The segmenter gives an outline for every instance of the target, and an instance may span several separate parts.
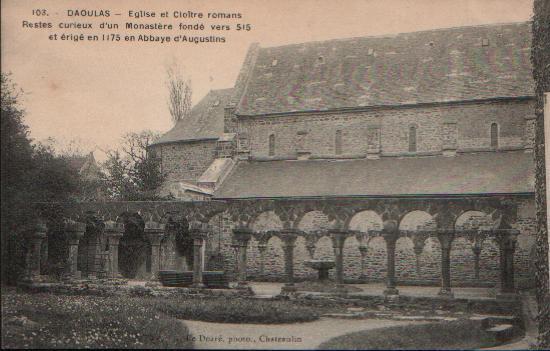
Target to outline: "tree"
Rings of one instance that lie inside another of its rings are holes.
[[[120,200],[134,201],[141,200],[153,200],[162,199],[157,194],[158,187],[161,186],[166,177],[161,171],[160,164],[161,160],[148,152],[149,147],[161,134],[150,131],[143,131],[139,133],[128,133],[123,138],[123,144],[121,151],[117,150],[112,150],[108,152],[108,158],[104,165],[106,170],[105,181],[109,197],[113,199]]]
[[[67,201],[70,195],[78,189],[78,179],[64,158],[56,157],[52,148],[46,145],[32,142],[28,135],[28,128],[23,121],[25,112],[19,102],[23,92],[12,82],[10,74],[1,73],[1,82],[1,196],[2,282],[13,283],[23,266],[21,254],[27,241],[20,237],[32,229],[33,203],[48,201]]]
[[[166,71],[167,75],[167,80],[166,82],[169,94],[168,105],[172,121],[176,123],[181,120],[185,120],[189,116],[192,105],[192,88],[190,79],[183,78],[185,77],[178,65],[174,63],[168,67]]]

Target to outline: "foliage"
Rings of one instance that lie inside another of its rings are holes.
[[[185,120],[189,116],[192,105],[192,92],[191,81],[185,78],[178,65],[174,63],[166,69],[167,78],[166,82],[169,94],[168,105],[172,121],[175,123],[181,120]]]
[[[154,141],[160,137],[160,134],[152,131],[143,131],[139,133],[129,133],[124,136],[122,150],[112,150],[108,152],[108,158],[104,165],[106,171],[105,180],[108,195],[111,199],[118,200],[132,201],[147,200],[158,200],[162,198],[157,195],[157,188],[160,187],[167,176],[161,172],[161,159],[149,154],[148,148]]]
[[[77,296],[61,296],[49,294],[17,294],[11,289],[2,291],[2,348],[192,348],[192,343],[187,339],[188,331],[183,323],[151,309],[147,300],[137,298],[121,297]]]
[[[531,58],[537,98],[535,109],[537,119],[535,131],[535,143],[536,175],[535,183],[536,193],[535,198],[537,206],[537,227],[536,264],[537,300],[539,307],[539,347],[544,348],[550,348],[550,298],[549,283],[548,240],[546,191],[548,184],[545,184],[545,160],[544,121],[543,111],[544,105],[544,92],[550,92],[550,0],[535,0],[533,12],[533,38]]]
[[[197,320],[209,322],[228,323],[249,323],[272,324],[306,322],[316,320],[320,317],[314,309],[307,307],[299,306],[288,301],[270,301],[256,300],[241,298],[234,298],[219,297],[221,298],[171,299],[155,299],[153,302],[157,310],[178,319]]]
[[[40,143],[33,143],[28,134],[28,128],[23,121],[25,112],[20,103],[23,92],[13,82],[10,75],[1,73],[1,221],[2,253],[2,282],[14,282],[20,272],[22,264],[22,254],[25,249],[26,240],[22,240],[22,236],[34,227],[31,205],[33,202],[56,201],[66,201],[78,188],[78,175],[71,168],[66,160],[55,155],[51,147]]]
[[[321,344],[318,349],[330,350],[337,349],[359,350],[370,349],[380,350],[397,349],[477,349],[496,345],[492,336],[478,326],[474,321],[464,320],[459,321],[409,325],[383,328],[372,330],[361,331],[339,336]]]

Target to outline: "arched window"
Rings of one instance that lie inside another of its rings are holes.
[[[496,123],[492,123],[491,126],[490,135],[491,133],[491,148],[495,148],[494,149],[498,148],[499,144],[499,135],[498,124]]]
[[[274,156],[275,154],[275,136],[274,134],[270,134],[269,137],[269,156]]]
[[[417,150],[417,127],[413,125],[409,127],[409,152],[416,152]]]
[[[342,153],[342,132],[341,130],[337,130],[335,136],[335,154],[337,155],[341,155]]]

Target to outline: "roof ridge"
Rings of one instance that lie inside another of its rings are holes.
[[[529,21],[512,22],[490,23],[473,25],[457,26],[440,28],[436,28],[406,32],[390,33],[375,35],[357,36],[344,38],[340,38],[317,40],[297,43],[293,43],[281,45],[260,47],[260,49],[268,49],[288,47],[295,46],[318,43],[338,42],[343,41],[349,41],[357,39],[364,39],[371,38],[382,39],[386,38],[390,39],[402,35],[422,33],[431,32],[437,32],[456,29],[467,28],[492,27],[502,26],[509,25],[520,25],[529,23],[533,23],[530,19]]]

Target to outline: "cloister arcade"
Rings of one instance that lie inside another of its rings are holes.
[[[385,276],[386,295],[398,295],[397,282],[413,282],[417,284],[439,284],[441,296],[453,297],[451,285],[454,276],[479,282],[491,278],[499,282],[502,295],[515,292],[514,273],[514,255],[518,236],[521,232],[516,224],[518,197],[500,197],[367,199],[363,198],[208,201],[204,202],[142,202],[59,204],[38,204],[38,213],[46,214],[51,206],[60,206],[66,219],[63,228],[69,247],[65,274],[67,279],[76,278],[81,274],[91,277],[102,276],[117,277],[122,273],[126,276],[145,277],[155,280],[159,269],[193,267],[193,287],[202,288],[202,272],[205,268],[224,270],[235,267],[239,289],[248,289],[247,273],[261,280],[279,275],[285,278],[284,292],[295,291],[295,279],[312,277],[313,272],[304,265],[306,259],[332,259],[336,262],[333,277],[343,293],[347,280],[370,281],[371,277]],[[47,235],[48,217],[44,215],[32,236],[32,248],[29,252],[29,280],[40,273],[40,245]],[[281,257],[284,265],[275,263]],[[130,251],[137,257],[127,257]]]

